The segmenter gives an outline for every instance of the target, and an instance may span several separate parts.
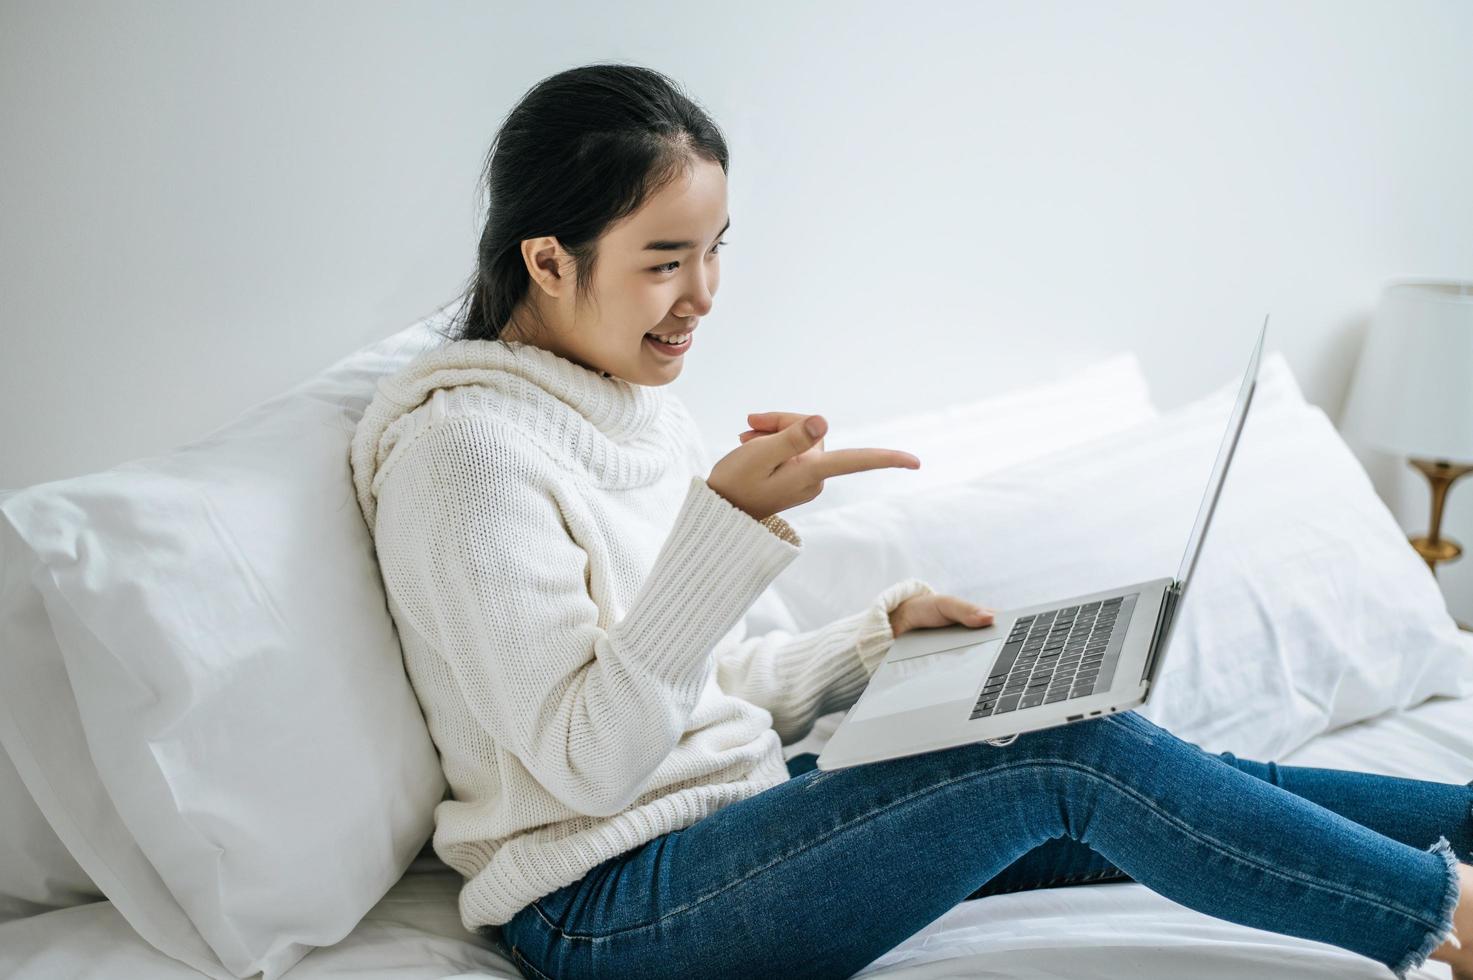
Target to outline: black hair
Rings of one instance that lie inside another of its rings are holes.
[[[520,247],[525,239],[553,235],[573,259],[575,270],[575,306],[591,294],[598,239],[609,226],[636,211],[650,196],[689,171],[696,158],[708,159],[728,171],[728,150],[723,134],[707,113],[670,78],[658,71],[629,64],[591,64],[568,69],[543,79],[523,95],[503,121],[488,153],[480,188],[488,197],[487,218],[478,243],[476,266],[446,338],[497,340],[532,284]]]

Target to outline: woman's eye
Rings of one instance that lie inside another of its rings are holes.
[[[652,268],[652,271],[659,272],[673,272],[678,266],[680,262],[676,261],[660,265]],[[717,254],[720,247],[729,243],[724,240],[716,242],[712,248],[710,254]]]

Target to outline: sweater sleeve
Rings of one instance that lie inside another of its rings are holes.
[[[773,726],[784,746],[804,739],[821,716],[853,706],[895,640],[888,614],[908,598],[936,591],[929,584],[914,578],[892,584],[860,611],[808,632],[795,634],[776,629],[761,636],[743,639],[722,652],[718,660],[718,681],[724,691],[766,709],[773,716]]]
[[[410,624],[444,659],[461,697],[486,735],[514,755],[549,792],[576,812],[605,817],[627,808],[679,741],[705,687],[712,649],[800,549],[771,522],[758,522],[694,477],[649,573],[624,617],[605,626],[588,589],[589,555],[573,537],[550,486],[551,462],[535,447],[517,445],[516,436],[496,435],[497,421],[463,416],[422,432],[391,465],[379,491],[375,539],[386,588]]]

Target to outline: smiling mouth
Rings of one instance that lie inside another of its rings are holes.
[[[646,334],[645,339],[658,353],[668,356],[679,356],[689,349],[692,343],[692,332],[675,336],[682,338],[677,342],[672,344],[659,340],[655,335]]]

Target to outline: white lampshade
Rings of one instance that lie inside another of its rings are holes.
[[[1361,352],[1342,419],[1342,430],[1373,446],[1399,455],[1457,462],[1473,462],[1473,280],[1398,280],[1386,285]]]

